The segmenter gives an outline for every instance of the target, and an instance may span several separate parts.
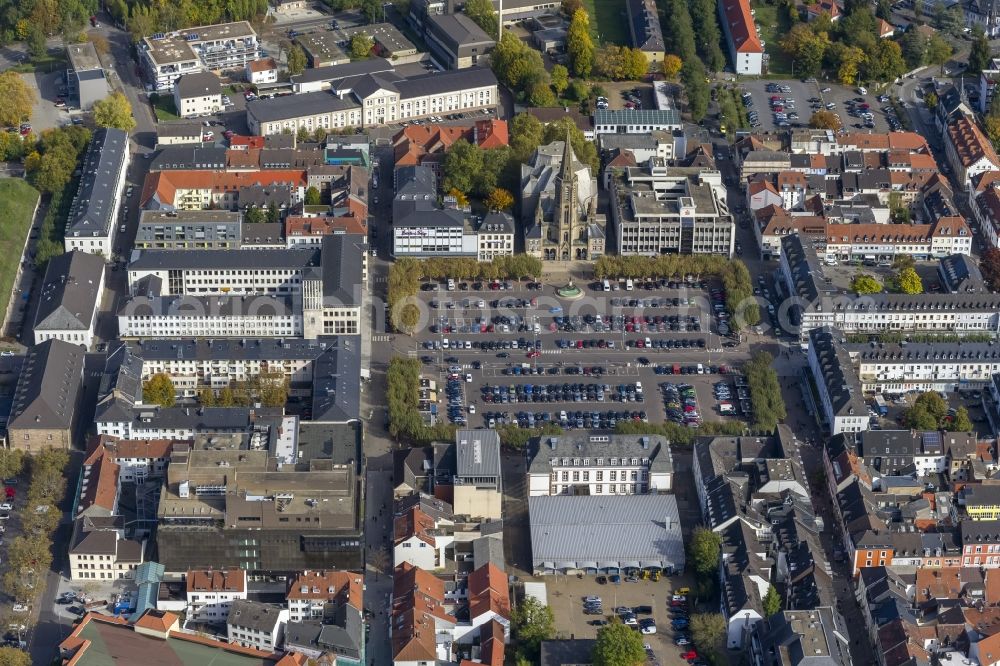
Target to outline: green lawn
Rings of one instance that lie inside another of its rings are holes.
[[[158,94],[151,100],[158,122],[162,122],[170,120],[176,120],[180,119],[177,113],[172,95]]]
[[[753,3],[752,5],[756,12],[755,19],[760,28],[760,38],[766,43],[765,50],[768,55],[768,78],[794,78],[792,58],[779,47],[779,42],[790,29],[788,16],[775,5]]]
[[[26,237],[31,224],[32,216],[39,193],[24,180],[16,178],[0,178],[0,255],[8,259],[0,264],[0,313],[5,313],[10,299],[16,273],[21,260]]]
[[[583,4],[591,19],[591,28],[598,37],[600,43],[611,43],[630,47],[631,41],[627,13],[624,2],[620,0],[583,0]]]

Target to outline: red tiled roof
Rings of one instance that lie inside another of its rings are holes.
[[[735,48],[738,53],[764,53],[750,10],[749,0],[723,0],[723,10]]]
[[[433,518],[424,512],[418,507],[414,507],[405,513],[396,517],[394,521],[394,542],[398,544],[411,538],[415,537],[434,547],[435,539],[426,532],[435,529],[435,523]]]
[[[888,224],[877,224],[849,223],[845,224],[828,224],[826,232],[827,242],[833,244],[842,244],[845,236],[848,242],[914,243],[921,242],[929,242],[932,235],[932,225]]]
[[[134,459],[163,459],[168,458],[174,445],[178,443],[192,443],[188,440],[156,439],[123,439],[110,435],[100,435],[91,440],[90,450],[92,453],[95,447],[103,447],[113,460],[125,458]]]
[[[77,511],[81,514],[92,507],[99,507],[109,512],[113,511],[115,502],[118,492],[118,477],[121,466],[114,462],[103,447],[98,447],[93,450],[84,462],[84,487]]]
[[[188,593],[207,591],[245,592],[246,588],[246,572],[241,569],[221,569],[217,570],[210,569],[206,570],[188,570],[186,578],[186,588]]]
[[[393,580],[392,611],[392,653],[395,661],[436,661],[435,619],[454,625],[457,620],[444,608],[445,592],[444,582],[428,572],[405,562],[395,569]]]
[[[340,233],[347,234],[367,234],[364,212],[353,210],[364,206],[350,199],[348,206],[352,214],[335,217],[331,216],[317,217],[290,216],[285,219],[285,238],[332,235]]]
[[[178,170],[176,171],[164,171],[147,174],[141,204],[144,208],[155,195],[161,203],[172,206],[177,190],[203,190],[208,189],[214,192],[237,191],[242,187],[284,185],[290,185],[294,187],[305,187],[307,183],[306,170],[272,170],[236,173],[200,170]]]
[[[273,58],[265,58],[252,61],[248,65],[251,72],[262,72],[277,69],[277,66]]]
[[[265,138],[262,136],[248,135],[233,135],[229,140],[230,148],[253,149],[263,149],[265,145]]]
[[[489,563],[470,573],[467,580],[469,596],[469,610],[471,618],[476,618],[490,612],[509,619],[510,615],[510,603],[506,576],[495,564]]]
[[[883,19],[878,19],[878,25],[879,37],[883,38],[888,37],[893,35],[895,30],[894,26]]]
[[[345,571],[325,571],[305,571],[297,575],[290,581],[286,595],[287,600],[300,599],[327,600],[334,599],[341,603],[345,603],[361,612],[363,605],[363,578],[360,573]]]
[[[807,7],[807,12],[818,17],[821,14],[825,12],[833,19],[839,18],[841,16],[842,12],[838,4],[829,0],[820,0],[820,1],[812,4]]]
[[[173,625],[179,621],[179,617],[168,611],[158,611],[155,609],[148,609],[133,625],[140,627],[154,631],[165,633],[169,631]]]
[[[963,167],[970,167],[984,158],[992,163],[994,167],[1000,168],[1000,161],[992,145],[975,122],[967,118],[962,117],[957,119],[948,126],[948,136]]]

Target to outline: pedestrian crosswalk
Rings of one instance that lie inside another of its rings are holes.
[[[542,349],[541,352],[543,354],[562,354],[563,350],[558,348],[554,348],[552,349]]]
[[[386,342],[390,341],[391,336],[386,334],[385,335],[379,334],[381,335],[372,335],[372,342]]]

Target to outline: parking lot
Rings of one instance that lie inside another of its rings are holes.
[[[693,585],[689,575],[662,577],[659,581],[645,580],[615,584],[608,582],[601,584],[595,576],[574,577],[556,576],[543,578],[547,586],[548,602],[555,612],[557,634],[579,638],[594,638],[602,625],[615,615],[617,609],[629,608],[639,610],[635,615],[637,622],[650,619],[655,623],[655,633],[642,634],[643,641],[650,647],[652,658],[648,663],[667,665],[688,663],[681,655],[692,649],[690,645],[675,645],[675,638],[678,634],[670,622],[677,615],[670,612],[669,606],[673,591]],[[584,600],[589,597],[599,597],[602,601],[600,612],[587,614]]]
[[[703,420],[735,419],[740,411],[736,388],[731,382],[726,391],[736,409],[724,410],[713,386],[724,377],[732,381],[733,364],[744,360],[748,351],[737,342],[719,335],[719,320],[709,314],[715,305],[709,298],[718,285],[660,287],[608,293],[588,288],[581,299],[562,299],[550,285],[511,283],[512,289],[490,289],[490,285],[457,283],[453,292],[442,285],[429,282],[419,294],[426,307],[427,325],[415,336],[409,354],[422,360],[425,383],[421,399],[437,405],[439,416],[469,427],[515,424],[529,428],[552,422],[566,428],[613,429],[618,422],[632,420],[659,422],[671,417],[661,384],[672,383],[689,387],[698,408],[684,411],[675,421],[695,426]]]
[[[816,111],[822,109],[838,114],[846,131],[888,132],[891,128],[889,118],[893,114],[887,100],[880,98],[869,89],[862,95],[857,89],[832,83],[805,82],[794,80],[775,82],[759,80],[742,82],[741,87],[745,93],[749,93],[753,105],[747,109],[757,113],[757,130],[767,132],[798,127],[808,127],[810,117]],[[786,118],[776,117],[773,102],[781,108]],[[870,113],[871,117],[865,118],[864,113]]]

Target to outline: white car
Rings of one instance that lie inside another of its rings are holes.
[[[19,604],[14,604],[12,608],[13,612],[18,613],[27,613],[30,609],[28,605],[17,603]]]
[[[687,597],[684,595],[673,595],[671,601],[679,601],[683,602],[687,601]]]
[[[5,503],[0,503],[0,510],[5,511],[13,511],[13,506],[12,504],[8,502],[3,502]]]

